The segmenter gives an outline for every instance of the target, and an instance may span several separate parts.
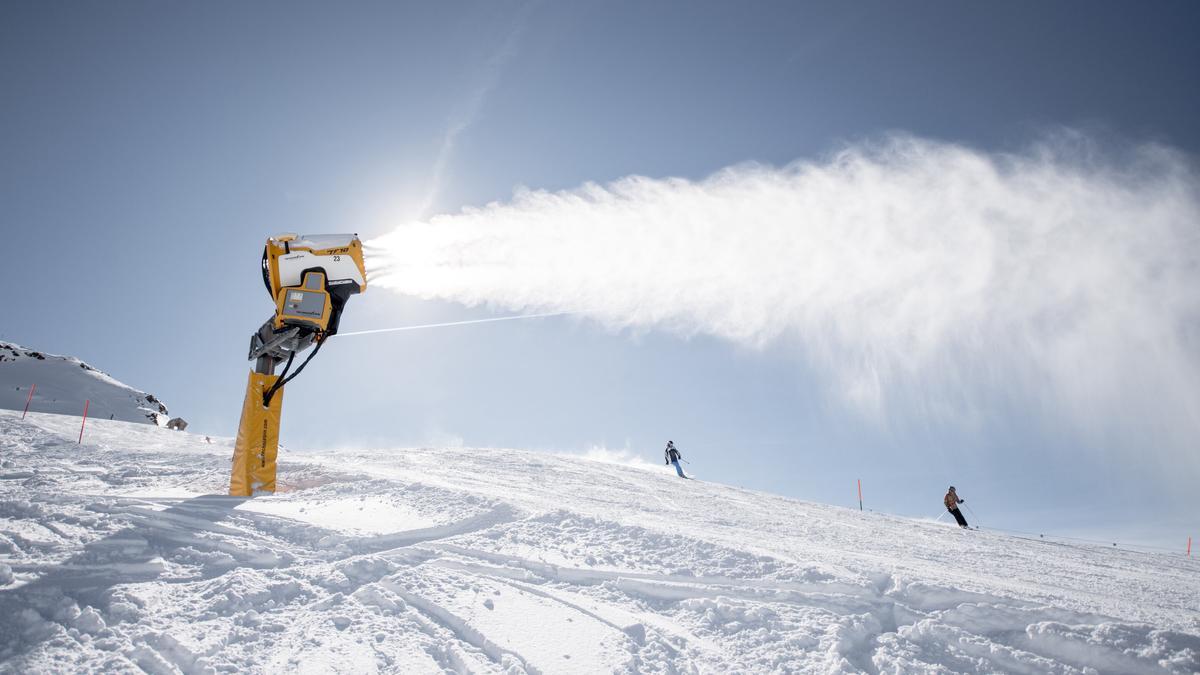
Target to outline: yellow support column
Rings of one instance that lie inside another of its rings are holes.
[[[278,376],[253,372],[250,373],[236,440],[229,494],[233,496],[250,496],[259,492],[274,493],[276,485],[276,466],[283,391],[282,387],[274,393],[269,406],[263,407],[262,402],[264,393],[278,380]]]

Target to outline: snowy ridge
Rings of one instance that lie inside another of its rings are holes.
[[[1188,673],[1200,670],[1200,562],[1189,558],[1019,539],[944,525],[815,504],[705,482],[680,480],[665,470],[510,450],[460,448],[281,453],[280,494],[251,500],[219,496],[227,483],[230,441],[99,419],[82,447],[74,444],[77,420],[51,415],[0,414],[0,673],[82,671],[176,673],[307,671],[425,673],[594,673],[861,672]]]
[[[85,400],[89,401],[88,412],[90,418],[117,420],[161,425],[168,421],[167,407],[152,395],[132,388],[76,358],[45,353],[10,343],[0,342],[0,408],[20,411],[25,408],[31,386],[36,385],[30,407],[31,411],[82,416]]]

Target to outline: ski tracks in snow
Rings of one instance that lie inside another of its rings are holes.
[[[810,504],[711,484],[679,481],[665,472],[512,451],[436,450],[284,456],[278,495],[250,500],[195,494],[223,490],[230,447],[195,436],[97,421],[93,445],[74,446],[68,418],[41,415],[25,423],[0,412],[0,672],[90,671],[171,673],[256,672],[534,673],[913,672],[1141,673],[1190,672],[1200,668],[1200,620],[1195,563],[1082,548],[1060,551],[990,535]],[[905,547],[889,551],[886,542],[904,538]]]

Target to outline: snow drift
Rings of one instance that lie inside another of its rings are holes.
[[[81,416],[85,401],[89,401],[89,417],[96,419],[110,419],[161,425],[168,421],[168,408],[153,395],[132,388],[77,358],[50,354],[8,343],[0,343],[0,408],[24,410],[32,386],[37,385],[28,409],[35,411]]]
[[[748,346],[794,341],[841,402],[883,424],[922,418],[970,425],[988,421],[994,411],[1014,408],[1086,436],[1085,442],[1137,448],[1139,462],[1149,454],[1188,464],[1187,476],[1200,476],[1200,462],[1190,450],[1200,428],[1200,238],[1200,184],[1192,164],[1171,149],[1150,145],[1106,155],[1084,137],[1067,134],[1019,154],[989,154],[958,145],[908,137],[854,145],[823,161],[802,161],[780,168],[751,164],[732,167],[702,180],[630,178],[563,191],[519,190],[512,200],[407,224],[368,242],[372,284],[423,298],[535,312],[576,311],[611,328],[659,329],[714,335]]]
[[[352,451],[282,455],[279,495],[249,500],[219,496],[227,481],[231,443],[142,425],[97,420],[82,448],[75,446],[76,418],[0,411],[0,672],[110,672],[585,673],[866,672],[1189,673],[1200,668],[1200,563],[1188,558],[1028,540],[822,505],[675,477],[662,469],[519,451],[466,448]]]

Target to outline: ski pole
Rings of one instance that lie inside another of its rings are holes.
[[[963,506],[967,508],[967,510],[971,513],[972,517],[972,518],[976,520],[978,527],[978,519],[977,515],[973,510],[971,507],[966,507],[965,503],[963,503]]]
[[[21,419],[24,420],[29,408],[31,400],[33,395],[36,390],[36,383],[34,383],[31,388],[29,393],[25,407]]]

